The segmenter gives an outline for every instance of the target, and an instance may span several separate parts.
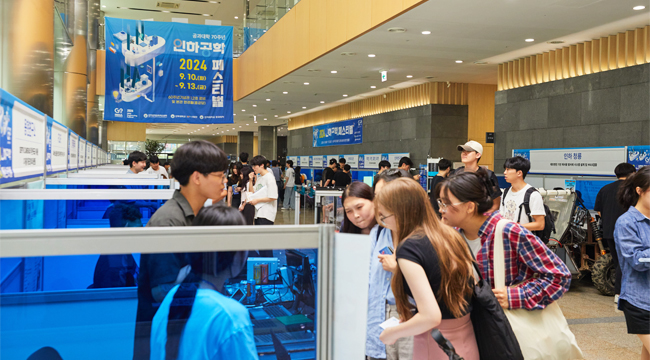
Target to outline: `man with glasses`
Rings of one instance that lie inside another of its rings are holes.
[[[191,226],[195,216],[204,205],[207,199],[221,199],[224,186],[224,174],[228,167],[229,162],[226,154],[214,144],[203,140],[189,142],[180,147],[175,153],[172,163],[175,178],[180,184],[180,190],[176,190],[171,199],[158,209],[147,223],[147,227]],[[140,272],[138,278],[138,303],[136,319],[134,350],[134,359],[149,359],[151,323],[159,305],[170,290],[176,285],[183,281],[190,271],[189,263],[185,253],[169,253],[167,254],[142,254],[140,264]]]
[[[478,162],[479,162],[483,152],[483,147],[479,142],[471,140],[463,145],[458,145],[457,149],[461,152],[461,161],[465,165],[453,171],[452,175],[467,171],[468,172],[476,172],[479,168]],[[498,180],[494,172],[486,168],[485,168],[492,186],[490,195],[493,201],[493,207],[487,212],[491,213],[499,209],[502,192],[499,186]]]

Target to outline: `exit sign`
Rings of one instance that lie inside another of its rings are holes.
[[[381,81],[383,82],[387,81],[387,71],[381,71]]]

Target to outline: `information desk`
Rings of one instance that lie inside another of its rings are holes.
[[[176,256],[180,259],[189,259],[196,254],[203,260],[208,253],[247,252],[247,262],[267,258],[268,262],[281,265],[267,279],[253,280],[251,292],[238,297],[237,291],[247,287],[248,269],[244,268],[241,274],[230,274],[221,293],[209,293],[222,299],[224,305],[248,309],[253,327],[254,347],[261,359],[288,359],[277,355],[286,351],[292,359],[344,359],[360,358],[364,356],[370,239],[366,236],[343,234],[335,234],[332,225],[310,226],[253,226],[94,229],[18,230],[0,232],[0,263],[21,259],[27,271],[20,282],[24,292],[8,291],[0,295],[0,357],[10,359],[25,359],[44,346],[52,347],[65,359],[93,358],[98,359],[126,359],[132,357],[134,345],[136,322],[139,296],[147,291],[146,279],[134,276],[141,291],[131,284],[109,287],[92,287],[71,291],[43,291],[39,263],[51,257],[84,257],[102,255],[109,266],[98,274],[133,274],[133,269],[124,258],[137,253],[146,254],[148,261]],[[162,317],[153,320],[154,331],[164,331]],[[107,281],[96,273],[95,281]],[[184,336],[201,336],[184,332]],[[162,265],[156,271],[165,271]]]

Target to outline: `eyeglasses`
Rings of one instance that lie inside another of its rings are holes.
[[[448,204],[444,203],[439,199],[438,198],[437,202],[440,211],[445,210],[446,212],[447,207],[450,206],[456,206],[464,204],[466,202],[462,202],[453,204]]]
[[[384,224],[385,226],[385,219],[389,218],[390,217],[394,216],[394,214],[390,214],[392,215],[380,216],[380,218],[379,219],[383,226]]]

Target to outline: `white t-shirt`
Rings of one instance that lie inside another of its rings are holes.
[[[289,178],[288,179],[286,183],[286,186],[287,188],[292,187],[295,185],[295,172],[293,168],[287,168],[285,172],[285,177]]]
[[[179,345],[179,360],[241,359],[246,360],[258,360],[250,316],[246,308],[241,304],[215,291],[207,289],[198,289],[195,298],[190,316],[183,331]],[[150,342],[152,360],[164,360],[167,337],[167,326],[170,307],[174,296],[179,287],[177,284],[166,296],[153,319]]]
[[[526,191],[533,186],[527,184],[524,188],[517,192],[512,191],[512,187],[508,192],[500,209],[500,212],[503,218],[518,222],[521,224],[526,224],[530,222],[523,206],[521,209],[521,214],[519,219],[516,218],[519,216],[520,206],[523,204]],[[531,212],[531,216],[538,215],[545,215],[543,199],[539,192],[535,191],[531,195],[529,204]]]
[[[266,175],[262,176],[258,176],[258,180],[255,186],[255,191],[259,190],[266,185],[267,189],[267,197],[275,200],[271,202],[264,203],[256,212],[255,218],[264,218],[269,220],[275,223],[275,219],[277,211],[277,206],[278,190],[274,175],[269,171]]]
[[[164,175],[165,177],[169,178],[169,176],[164,166],[159,166],[158,170],[153,170],[153,168],[151,166],[147,171],[147,173],[150,174]]]
[[[481,239],[480,237],[476,239],[472,240],[467,239],[463,231],[459,231],[469,246],[471,251],[474,256],[475,259],[477,255],[477,254],[480,250],[482,245],[481,243]],[[477,280],[479,279],[478,273],[477,273],[475,268],[473,268],[474,275]]]

